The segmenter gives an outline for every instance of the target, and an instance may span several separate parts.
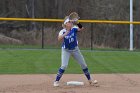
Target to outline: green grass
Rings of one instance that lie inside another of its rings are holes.
[[[1,49],[0,52],[0,74],[46,74],[57,73],[58,68],[60,67],[61,61],[61,50],[59,49],[49,50],[44,49],[44,50],[39,49],[37,50],[23,50]],[[87,63],[89,69],[91,73],[140,73],[140,52],[119,51],[82,51],[82,53]],[[71,56],[68,68],[66,69],[66,73],[82,73],[82,71],[80,67],[72,57]]]
[[[40,45],[11,45],[5,44],[7,45],[1,44],[0,43],[0,48],[3,49],[41,49],[43,47]]]

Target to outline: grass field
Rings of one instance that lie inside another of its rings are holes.
[[[16,50],[1,49],[0,52],[0,74],[48,74],[57,73],[58,68],[60,67],[61,59],[61,51],[60,49],[48,50],[47,49],[41,50],[42,49],[34,50]],[[140,52],[119,51],[82,51],[82,53],[88,65],[89,69],[91,73],[140,73]],[[82,73],[82,71],[80,67],[72,57],[70,59],[69,65],[66,71],[66,73]]]

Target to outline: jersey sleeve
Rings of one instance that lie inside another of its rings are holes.
[[[76,32],[78,32],[78,28],[74,28],[72,29]]]

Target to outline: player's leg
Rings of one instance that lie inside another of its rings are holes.
[[[77,61],[80,65],[82,69],[90,84],[92,83],[91,77],[86,63],[85,60],[78,47],[75,49],[75,52],[74,50],[72,54],[73,56]]]
[[[80,51],[78,47],[77,47],[75,51],[74,50],[72,54],[73,56],[77,61],[80,65],[83,71],[89,82],[89,84],[93,85],[94,83],[94,85],[97,84],[97,80],[94,80],[93,83],[88,69],[88,68],[84,58]]]
[[[70,54],[66,49],[62,49],[61,58],[61,66],[58,71],[54,84],[54,86],[59,86],[59,83],[58,83],[62,76],[65,71],[66,67],[67,68],[70,55]]]
[[[78,47],[75,49],[75,52],[74,50],[72,54],[73,56],[80,65],[83,70],[84,73],[88,80],[91,80],[90,73],[89,73],[87,65],[83,56],[80,51]]]

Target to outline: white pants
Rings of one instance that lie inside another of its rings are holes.
[[[83,69],[87,68],[87,64],[86,64],[83,56],[80,51],[78,47],[77,46],[74,50],[70,50],[62,48],[61,61],[61,69],[65,69],[64,70],[67,68],[70,56],[72,55],[74,58],[78,63],[78,65],[79,63],[82,69]]]

